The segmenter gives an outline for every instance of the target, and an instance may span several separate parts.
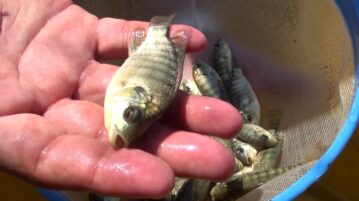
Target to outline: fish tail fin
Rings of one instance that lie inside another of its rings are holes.
[[[151,19],[148,31],[148,35],[163,36],[167,36],[168,30],[168,28],[172,20],[176,14],[171,14],[173,15],[165,16],[155,16]]]

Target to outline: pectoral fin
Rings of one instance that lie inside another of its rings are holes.
[[[142,43],[145,40],[146,36],[146,31],[143,29],[137,29],[131,33],[131,36],[129,40],[128,49],[128,54],[130,55],[134,53]]]
[[[190,33],[189,33],[185,31],[177,31],[173,33],[170,39],[172,42],[175,49],[177,62],[177,75],[178,75],[176,79],[176,88],[178,88],[182,79],[183,69],[184,61],[185,57],[185,53],[186,47],[189,41],[190,37]]]

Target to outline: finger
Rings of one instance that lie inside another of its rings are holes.
[[[199,133],[211,135],[220,137],[225,138],[231,138],[238,133],[241,128],[242,124],[242,119],[240,114],[236,108],[229,104],[223,101],[213,98],[198,96],[189,95],[180,91],[176,100],[170,107],[164,116],[163,121],[168,123],[172,125],[177,128],[193,131]]]
[[[172,171],[168,165],[160,159],[140,150],[121,149],[116,151],[98,142],[97,140],[74,135],[67,136],[61,136],[58,140],[43,151],[42,157],[39,161],[37,172],[39,178],[44,179],[46,183],[53,183],[55,187],[68,187],[73,188],[88,189],[101,192],[108,195],[124,196],[129,197],[145,197],[158,198],[163,196],[173,188],[174,176]]]
[[[104,119],[103,108],[99,105],[92,102],[80,100],[62,99],[50,107],[48,111],[43,116],[48,120],[64,129],[68,133],[78,135],[82,135],[88,137],[97,139],[104,143],[107,143],[109,146],[108,138],[104,126]]]
[[[108,64],[101,64],[96,62],[92,62],[85,70],[81,76],[80,83],[78,88],[74,95],[74,98],[94,102],[100,105],[103,105],[104,101],[105,94],[107,86],[111,79],[113,75],[118,68],[117,66]]]
[[[77,135],[64,135],[64,131],[56,125],[39,116],[30,114],[22,114],[18,115],[6,116],[0,118],[0,134],[3,138],[0,142],[0,157],[2,168],[13,172],[35,183],[50,187],[65,189],[83,189],[95,191],[110,195],[136,197],[150,197],[157,198],[163,196],[173,187],[174,179],[173,172],[167,164],[158,158],[139,150],[131,150],[123,149],[116,151],[95,139]]]
[[[213,181],[221,181],[226,179],[233,174],[234,168],[234,156],[220,143],[211,138],[194,133],[182,131],[176,131],[162,125],[158,125],[151,128],[134,146],[139,146],[149,152],[157,155],[169,164],[178,176],[185,177],[192,177],[212,180]]]
[[[108,18],[100,19],[97,29],[97,58],[102,59],[122,59],[127,56],[127,52],[128,42],[132,32],[137,29],[147,29],[149,22],[132,21],[128,21],[119,19]],[[203,50],[206,47],[207,43],[205,36],[198,30],[185,25],[173,25],[170,29],[171,34],[175,31],[180,31],[184,30],[186,32],[191,36],[187,49],[187,51],[191,52]]]

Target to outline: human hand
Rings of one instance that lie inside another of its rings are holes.
[[[218,180],[222,180],[231,175],[234,167],[234,158],[219,142],[200,134],[207,134],[227,138],[231,137],[241,128],[241,115],[229,104],[214,99],[180,94],[176,105],[170,108],[163,119],[155,125],[132,147],[115,150],[110,146],[103,123],[103,103],[106,87],[112,75],[118,67],[113,65],[103,64],[97,61],[101,59],[124,59],[127,55],[127,42],[132,30],[141,27],[147,27],[148,23],[106,18],[100,20],[67,0],[25,0],[21,1],[2,1],[0,45],[0,137],[0,167],[28,181],[46,187],[66,189],[79,189],[95,191],[110,195],[136,197],[148,197],[155,198],[163,196],[174,186],[174,175]],[[185,29],[192,33],[187,50],[190,52],[202,50],[206,45],[206,39],[199,31],[184,25],[171,26],[171,31]]]

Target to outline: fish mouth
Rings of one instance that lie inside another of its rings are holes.
[[[118,135],[115,136],[114,144],[112,144],[115,149],[121,148],[124,147],[125,144],[121,137]]]
[[[254,163],[254,157],[248,156],[247,160],[249,163],[250,164]]]
[[[115,127],[114,134],[113,132],[111,136],[110,134],[110,143],[115,149],[123,147],[125,144],[125,143],[120,134],[117,125],[115,125]]]

